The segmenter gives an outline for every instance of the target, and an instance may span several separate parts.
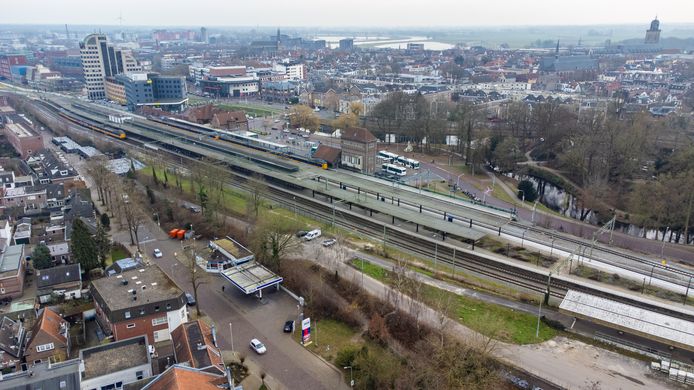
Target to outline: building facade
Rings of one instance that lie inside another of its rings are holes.
[[[84,77],[87,89],[88,99],[93,100],[106,99],[105,84],[105,79],[120,74],[138,71],[142,69],[129,51],[120,49],[108,44],[106,35],[102,34],[90,34],[80,44],[80,52]]]
[[[131,73],[120,75],[115,77],[116,81],[120,83],[124,86],[125,100],[129,110],[133,111],[142,106],[155,106],[170,111],[181,111],[185,106],[188,100],[186,83],[184,77],[168,76],[164,76],[154,73]]]
[[[24,245],[16,245],[8,246],[0,256],[0,299],[13,298],[22,296],[23,292],[25,272],[25,259]]]
[[[27,60],[25,55],[21,54],[5,54],[0,56],[0,78],[8,79],[12,79],[13,75],[12,68],[16,66],[22,66],[27,64]]]
[[[127,101],[125,88],[125,84],[120,80],[113,77],[109,77],[105,79],[105,89],[106,99],[117,103],[121,105],[127,105]]]
[[[350,38],[346,38],[339,40],[339,49],[342,50],[352,50],[354,46],[354,39]]]
[[[144,335],[154,343],[170,339],[172,330],[187,321],[188,315],[185,296],[182,290],[157,267],[149,267],[125,272],[118,275],[93,281],[90,290],[95,303],[96,317],[106,332],[113,335],[116,341]]]
[[[140,336],[138,337],[80,350],[80,359],[82,363],[80,367],[81,375],[81,389],[85,390],[100,389],[121,389],[123,385],[147,378],[152,375],[152,364],[146,337]]]
[[[370,131],[364,128],[351,128],[341,131],[341,140],[342,150],[340,163],[342,167],[367,174],[373,174],[376,169],[376,149],[377,139]]]
[[[6,136],[8,141],[18,153],[22,159],[27,159],[31,154],[44,148],[41,134],[36,131],[30,122],[20,115],[13,114],[0,117],[0,126]]]

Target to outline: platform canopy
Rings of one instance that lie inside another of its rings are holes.
[[[689,321],[607,299],[572,290],[569,290],[560,305],[560,310],[573,316],[585,319],[615,328],[653,340],[690,351],[694,351],[694,322]]]
[[[263,289],[281,283],[284,279],[280,276],[275,274],[265,267],[255,261],[251,261],[227,269],[222,272],[222,276],[240,290],[246,294],[261,293]]]

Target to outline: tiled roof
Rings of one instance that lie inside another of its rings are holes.
[[[175,355],[177,363],[188,363],[191,367],[201,369],[212,366],[218,367],[222,374],[224,365],[219,351],[213,342],[212,332],[209,326],[200,320],[183,323],[172,332],[172,337]]]
[[[354,141],[365,143],[370,142],[375,142],[377,139],[368,129],[364,128],[360,128],[354,127],[356,128],[349,128],[341,132],[341,137],[343,140]]]
[[[55,312],[48,308],[45,308],[32,329],[31,338],[27,344],[27,345],[31,345],[34,339],[41,333],[46,334],[62,345],[67,345],[67,337],[63,334],[61,334],[61,324],[65,323],[66,327],[68,322],[63,319]]]
[[[40,289],[61,284],[81,281],[81,272],[80,264],[71,264],[69,265],[59,266],[45,269],[37,270],[36,273],[37,288]]]
[[[219,390],[216,384],[223,383],[227,379],[223,376],[220,376],[177,364],[170,367],[147,385],[142,388],[142,390],[188,390],[192,389],[199,390]]]

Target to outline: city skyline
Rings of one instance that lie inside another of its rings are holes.
[[[656,16],[670,24],[694,22],[694,4],[671,0],[662,1],[656,4],[645,0],[616,0],[609,3],[609,12],[600,12],[606,10],[605,3],[597,0],[588,0],[581,2],[533,0],[525,2],[494,1],[482,3],[469,1],[439,0],[424,3],[407,0],[396,3],[391,1],[371,2],[364,0],[354,0],[347,6],[338,8],[320,6],[317,2],[301,0],[288,5],[278,0],[269,0],[262,3],[242,3],[201,0],[195,3],[197,12],[191,13],[189,7],[171,6],[171,2],[157,0],[146,2],[123,0],[109,12],[93,13],[93,3],[85,0],[61,1],[59,7],[45,8],[45,2],[38,0],[26,0],[22,6],[4,9],[0,17],[0,24],[68,24],[118,26],[198,26],[282,26],[291,27],[308,26],[331,27],[420,27],[493,26],[639,24]],[[24,11],[32,8],[30,14]]]

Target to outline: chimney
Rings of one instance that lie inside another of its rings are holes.
[[[213,344],[216,347],[218,347],[217,342],[216,328],[214,324],[214,322],[211,327],[212,338]]]

